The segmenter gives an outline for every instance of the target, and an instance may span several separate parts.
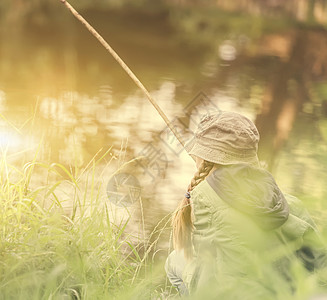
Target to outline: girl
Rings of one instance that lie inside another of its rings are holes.
[[[295,252],[301,258],[309,269],[321,262],[312,248],[317,246],[320,241],[317,237],[316,226],[297,198],[282,194],[271,174],[260,167],[257,153],[259,134],[256,127],[248,118],[233,112],[220,112],[207,115],[202,119],[193,139],[185,148],[195,160],[198,170],[193,177],[186,193],[175,214],[173,221],[173,237],[175,250],[168,256],[165,267],[169,280],[184,295],[196,293],[202,299],[242,299],[276,299],[280,296],[294,292],[294,288],[291,266]]]

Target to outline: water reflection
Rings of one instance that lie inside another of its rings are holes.
[[[4,131],[0,131],[0,147],[2,148],[6,148],[15,149],[17,152],[18,147],[21,146],[21,141],[18,134],[16,133],[11,132],[8,130]]]
[[[236,59],[237,52],[235,47],[232,42],[233,41],[226,40],[220,45],[219,50],[219,55],[222,60],[227,61],[232,61]]]
[[[304,29],[284,21],[277,25],[272,21],[242,15],[176,10],[173,14],[146,15],[133,12],[120,13],[91,11],[86,14],[138,75],[171,121],[183,124],[183,134],[190,137],[200,116],[208,110],[217,109],[242,112],[257,123],[262,137],[260,156],[281,181],[285,190],[300,195],[310,194],[319,199],[326,195],[325,179],[327,126],[323,103],[327,96],[327,33],[311,28]],[[142,203],[148,231],[152,229],[160,218],[173,210],[182,196],[195,169],[193,162],[171,137],[164,123],[152,106],[113,60],[81,27],[68,18],[60,23],[55,19],[41,26],[34,22],[26,22],[26,27],[11,33],[1,32],[0,89],[0,111],[3,116],[0,126],[0,143],[13,149],[28,150],[23,156],[15,157],[16,162],[33,159],[36,145],[42,144],[39,160],[50,163],[59,162],[78,174],[96,155],[100,156],[110,148],[107,158],[97,166],[95,177],[101,181],[104,191],[113,173],[128,161],[139,158],[123,168],[124,172],[130,173],[138,179],[142,187]],[[72,209],[69,200],[73,188],[64,183],[59,197],[66,200],[67,214]],[[40,170],[39,176],[33,179],[35,186],[48,179]],[[135,219],[140,219],[140,202],[129,209],[135,212]],[[113,211],[119,210],[104,197],[103,202],[112,206]],[[20,133],[16,132],[8,124],[12,124]],[[159,155],[153,160],[149,160],[154,155]]]

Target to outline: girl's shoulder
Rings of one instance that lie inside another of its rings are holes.
[[[193,205],[198,206],[204,207],[208,207],[212,213],[218,210],[222,212],[226,209],[230,209],[229,208],[228,204],[223,201],[206,180],[204,180],[196,186],[191,193],[191,201]]]

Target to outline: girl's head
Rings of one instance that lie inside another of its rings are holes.
[[[253,122],[243,115],[233,112],[224,112],[220,111],[215,113],[205,115],[200,122],[193,138],[185,147],[186,151],[192,156],[198,157],[204,160],[218,164],[225,165],[243,163],[258,164],[257,150],[259,139],[259,134],[257,129]]]
[[[209,114],[202,118],[195,133],[194,139],[185,146],[186,151],[196,160],[197,171],[194,175],[188,188],[187,193],[177,209],[173,221],[173,227],[174,247],[178,250],[184,250],[185,257],[189,260],[192,256],[193,251],[192,240],[193,223],[192,216],[192,209],[190,199],[190,192],[216,168],[220,165],[226,165],[243,163],[247,163],[255,166],[259,166],[257,151],[259,139],[259,133],[253,122],[244,116],[233,112],[220,112]]]

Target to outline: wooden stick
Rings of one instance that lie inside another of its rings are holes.
[[[68,9],[89,31],[104,47],[114,58],[126,72],[140,89],[141,89],[148,99],[158,112],[177,139],[181,144],[184,148],[184,143],[181,138],[179,134],[171,123],[165,114],[153,98],[145,87],[137,77],[132,71],[114,50],[96,30],[65,0],[60,0]]]

